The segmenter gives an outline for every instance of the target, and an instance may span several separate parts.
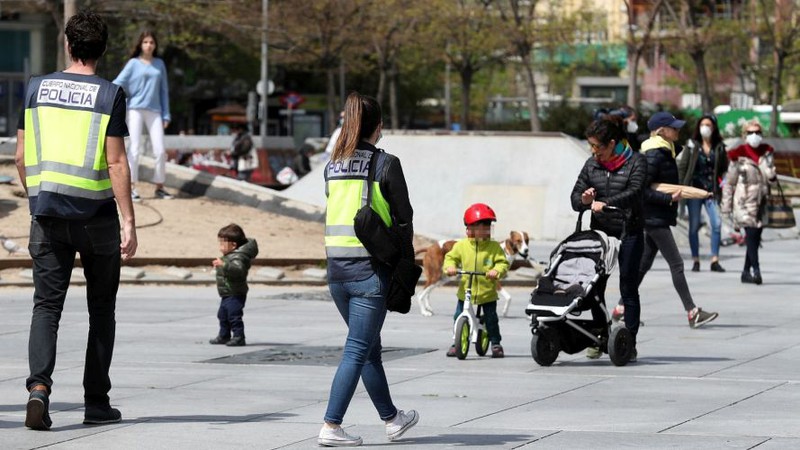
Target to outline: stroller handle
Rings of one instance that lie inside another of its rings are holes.
[[[614,214],[619,215],[626,217],[627,215],[627,211],[621,208],[614,206],[606,205],[602,207],[602,212],[610,214]],[[578,217],[576,224],[575,231],[576,233],[582,231],[582,218],[585,211],[591,211],[591,208],[587,208],[580,211]]]

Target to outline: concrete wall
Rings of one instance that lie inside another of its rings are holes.
[[[467,206],[478,201],[491,205],[499,217],[494,232],[495,239],[503,237],[512,229],[528,231],[534,239],[559,240],[573,231],[577,215],[570,209],[569,196],[575,180],[589,153],[578,141],[559,133],[523,134],[499,133],[467,133],[437,134],[431,133],[391,134],[386,131],[378,146],[401,159],[409,188],[411,201],[415,211],[415,232],[435,238],[456,238],[464,235],[463,213]],[[319,165],[314,171],[281,193],[290,198],[318,205],[325,205],[323,167]]]

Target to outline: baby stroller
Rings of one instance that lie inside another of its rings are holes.
[[[581,231],[582,211],[578,217],[576,231],[560,243],[551,254],[549,266],[532,293],[526,312],[530,317],[532,330],[531,353],[534,360],[541,366],[550,366],[557,358],[560,350],[572,355],[591,346],[598,347],[603,353],[608,353],[611,360],[616,366],[624,366],[629,362],[633,348],[633,337],[624,325],[611,329],[612,319],[605,305],[604,292],[609,276],[616,266],[619,248],[619,240],[599,230]],[[606,207],[603,212],[619,212],[618,208]]]

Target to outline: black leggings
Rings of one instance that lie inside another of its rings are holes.
[[[745,227],[746,254],[743,271],[749,274],[752,266],[753,275],[760,274],[759,254],[758,254],[761,241],[761,237],[763,229],[761,228],[749,227]]]

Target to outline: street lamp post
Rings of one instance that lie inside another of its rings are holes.
[[[261,84],[263,88],[260,93],[263,106],[261,112],[261,124],[260,128],[261,136],[261,147],[266,149],[267,125],[267,114],[268,110],[267,99],[269,94],[268,89],[267,71],[268,65],[268,46],[267,42],[268,18],[268,0],[262,0],[262,28],[261,51]]]

